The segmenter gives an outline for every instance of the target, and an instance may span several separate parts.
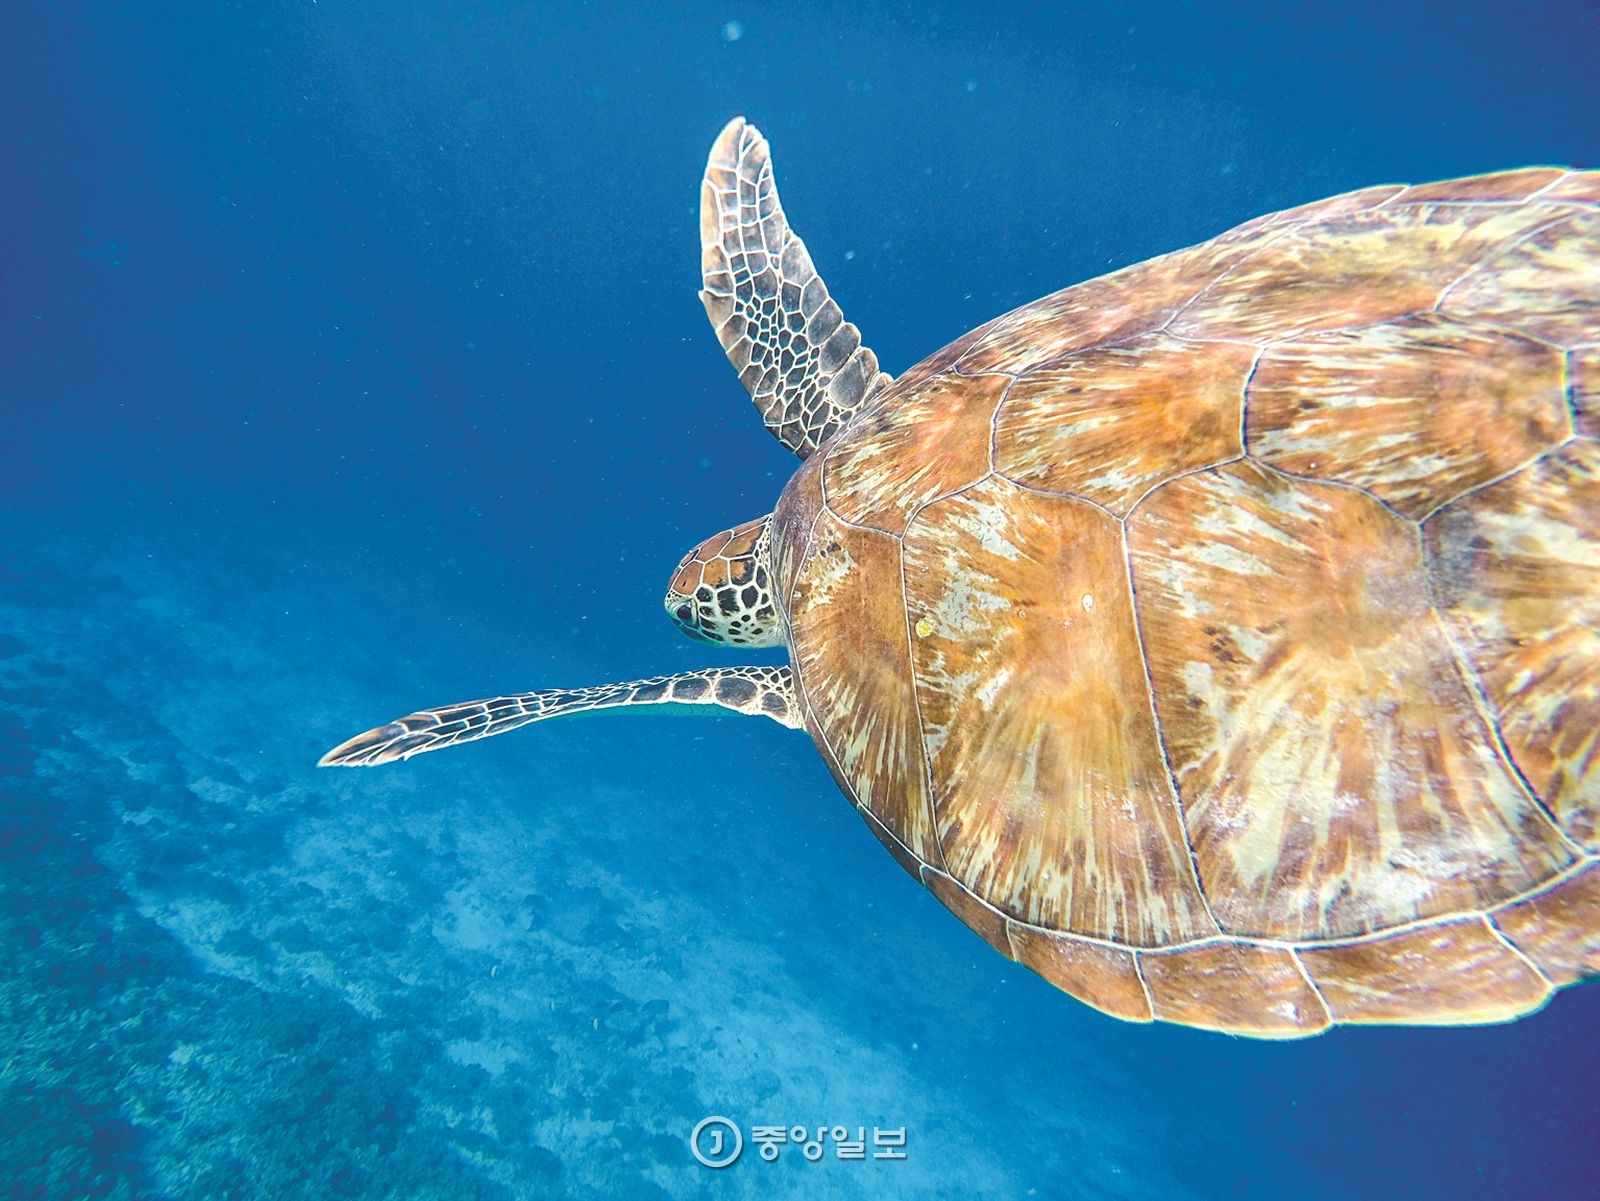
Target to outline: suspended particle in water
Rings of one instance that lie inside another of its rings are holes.
[[[724,24],[721,30],[721,36],[725,42],[732,43],[741,39],[744,34],[744,28],[742,22],[735,20],[730,20]]]

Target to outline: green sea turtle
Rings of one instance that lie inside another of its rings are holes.
[[[536,691],[419,712],[345,742],[323,764],[377,764],[589,708],[674,702],[719,705],[807,730],[865,822],[901,864],[992,946],[1105,1013],[1267,1037],[1307,1036],[1338,1022],[1463,1024],[1513,1019],[1600,964],[1600,171],[1528,169],[1422,186],[1380,186],[1257,219],[1204,243],[1054,294],[990,322],[891,380],[832,300],[780,207],[764,138],[738,119],[716,140],[702,185],[703,300],[722,345],[770,430],[803,461],[769,515],[717,535],[683,559],[665,605],[684,630],[710,643],[788,647],[789,667],[730,667],[593,688]]]

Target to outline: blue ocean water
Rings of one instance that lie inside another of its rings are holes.
[[[1056,5],[296,3],[197,6],[12,5],[1,15],[0,456],[0,1177],[10,1198],[422,1197],[1571,1198],[1593,1196],[1600,988],[1572,988],[1525,1022],[1480,1030],[1339,1030],[1305,1043],[1271,1044],[1105,1019],[997,956],[902,873],[843,802],[804,736],[738,717],[576,719],[377,771],[317,772],[316,756],[351,733],[427,703],[689,669],[719,660],[666,621],[659,598],[678,555],[707,534],[769,509],[794,460],[763,431],[705,323],[698,290],[697,186],[709,141],[738,112],[769,134],[787,209],[846,313],[893,372],[1014,305],[1277,209],[1356,187],[1538,163],[1600,163],[1600,15],[1591,4]],[[691,1158],[688,1132],[711,1113],[753,1124],[905,1128],[904,1162],[744,1158],[716,1173]]]

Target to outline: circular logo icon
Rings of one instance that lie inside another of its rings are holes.
[[[725,1168],[737,1160],[742,1150],[742,1135],[738,1126],[726,1117],[713,1115],[703,1119],[695,1125],[689,1140],[694,1157],[704,1166],[714,1169]]]

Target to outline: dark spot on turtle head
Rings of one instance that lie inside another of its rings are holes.
[[[695,598],[703,603],[710,603],[714,598],[714,594],[710,588],[702,585],[695,590]]]
[[[737,591],[731,588],[720,590],[717,597],[718,610],[722,615],[727,616],[737,612],[740,606]]]
[[[746,586],[740,594],[740,598],[743,605],[746,609],[754,608],[758,602],[760,597],[759,590],[753,586]]]

